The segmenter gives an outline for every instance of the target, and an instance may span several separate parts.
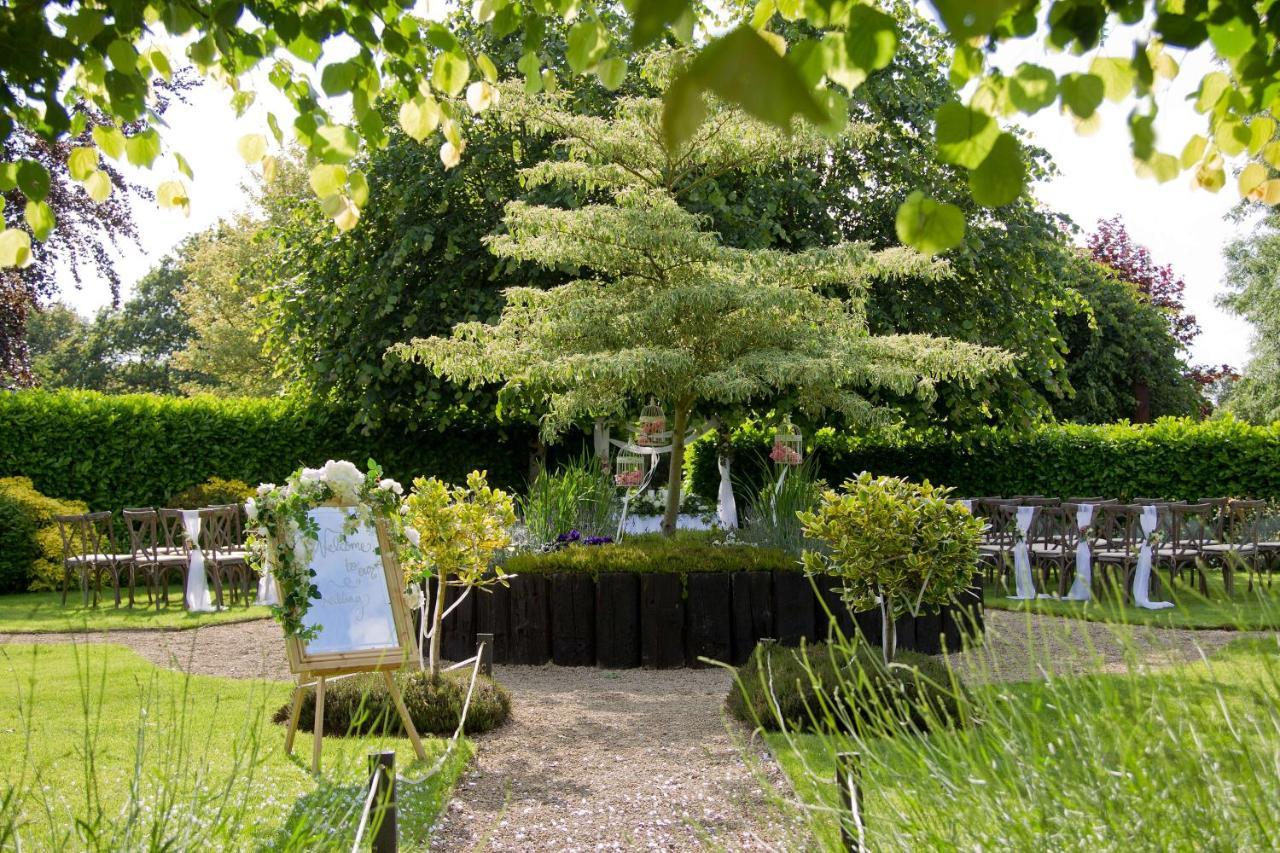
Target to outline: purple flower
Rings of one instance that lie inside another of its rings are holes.
[[[613,542],[612,538],[607,536],[596,536],[594,537],[589,537],[584,540],[583,544],[589,546],[608,544]]]

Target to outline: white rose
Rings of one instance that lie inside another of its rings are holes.
[[[324,479],[324,470],[320,468],[306,468],[304,467],[299,478],[304,481],[319,481]]]
[[[364,482],[364,474],[352,463],[345,460],[328,460],[322,470],[324,480],[339,498],[351,502],[356,502]]]
[[[265,497],[277,488],[275,484],[271,483],[262,483],[257,488],[256,493],[259,498]]]
[[[252,498],[250,498],[245,501],[244,506],[246,517],[250,522],[255,521],[258,517],[258,511],[256,501]]]
[[[416,547],[420,546],[420,539],[421,539],[419,531],[412,527],[406,527],[405,532],[406,538]]]
[[[378,488],[386,491],[390,491],[397,495],[403,495],[403,486],[395,480],[390,478],[384,478],[378,482]]]
[[[407,589],[404,594],[406,606],[413,612],[422,608],[424,604],[424,598],[423,593],[420,587],[415,586]]]

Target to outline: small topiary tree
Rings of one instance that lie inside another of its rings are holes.
[[[467,587],[484,584],[494,555],[510,544],[510,529],[516,520],[512,498],[506,493],[488,486],[485,472],[473,471],[468,475],[466,486],[453,486],[435,478],[416,478],[405,502],[408,543],[403,558],[407,582],[419,583],[431,577],[437,577],[438,589],[431,614],[423,614],[424,619],[430,618],[432,630],[428,668],[433,676],[440,672],[441,623],[444,613],[445,588],[450,584]],[[499,566],[493,579],[500,579],[504,574]]]
[[[965,508],[949,499],[950,489],[893,477],[875,477],[865,472],[841,485],[842,492],[827,489],[815,511],[798,513],[806,536],[827,546],[823,552],[806,550],[802,559],[809,574],[829,574],[841,579],[843,599],[859,611],[879,606],[882,616],[882,652],[886,665],[893,660],[896,648],[895,617],[948,603],[969,583],[976,563],[983,524]]]

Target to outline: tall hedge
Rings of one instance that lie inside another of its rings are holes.
[[[1027,432],[980,431],[959,436],[926,435],[908,430],[860,436],[821,430],[809,438],[807,450],[817,465],[817,474],[834,485],[864,470],[954,486],[960,496],[1039,494],[1062,497],[1096,495],[1127,499],[1140,496],[1189,501],[1212,496],[1280,498],[1280,423],[1259,427],[1229,418],[1202,421],[1168,418],[1146,425],[1121,424],[1088,426],[1066,424],[1046,425]],[[770,447],[772,432],[755,423],[737,429],[732,438],[739,494],[755,485]],[[714,500],[718,485],[715,443],[706,437],[696,444],[687,467],[696,493]]]
[[[58,391],[0,392],[0,476],[28,476],[42,494],[84,501],[95,510],[164,504],[174,495],[213,476],[249,482],[280,481],[300,465],[316,466],[331,458],[348,458],[362,465],[369,456],[378,460],[391,476],[406,479],[419,474],[433,474],[456,480],[475,468],[488,470],[491,482],[510,488],[521,486],[527,473],[531,428],[506,427],[452,413],[450,429],[361,435],[350,428],[351,412],[335,405],[260,398],[170,397],[149,394],[111,396],[90,392]]]

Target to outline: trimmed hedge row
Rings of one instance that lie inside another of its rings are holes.
[[[547,553],[522,553],[509,558],[504,565],[505,572],[522,575],[548,575],[560,573],[579,573],[593,576],[613,572],[671,574],[739,572],[744,571],[779,571],[802,572],[802,566],[797,558],[778,549],[716,544],[709,538],[681,532],[670,541],[656,534],[628,538],[620,543],[595,546],[578,545]]]
[[[525,479],[532,428],[504,427],[449,411],[448,430],[425,429],[368,436],[352,433],[350,412],[339,406],[277,399],[104,395],[92,392],[23,391],[0,394],[0,475],[30,476],[40,493],[84,501],[94,510],[163,504],[179,492],[216,476],[248,483],[279,482],[300,465],[316,466],[331,458],[347,458],[360,463],[375,457],[390,475],[403,479],[422,474],[435,474],[457,480],[474,468],[488,469],[491,484],[517,488]],[[446,422],[425,412],[422,423]]]
[[[1125,499],[1141,496],[1190,501],[1209,496],[1280,498],[1280,423],[1258,427],[1227,417],[1205,421],[1167,418],[1148,425],[1047,425],[1022,434],[988,429],[959,436],[924,435],[910,430],[864,435],[839,434],[827,428],[812,435],[807,443],[819,476],[834,486],[864,470],[953,486],[960,496],[1039,494],[1054,496],[1101,495]],[[738,496],[758,477],[771,444],[772,430],[750,423],[732,435]],[[713,499],[718,489],[715,442],[708,437],[695,443],[686,471],[697,494]]]

